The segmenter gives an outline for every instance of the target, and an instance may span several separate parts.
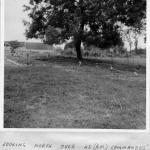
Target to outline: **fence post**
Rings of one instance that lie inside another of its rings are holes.
[[[111,63],[113,66],[114,61],[113,63],[113,52],[114,52],[113,48],[110,48],[111,58]]]
[[[29,53],[27,53],[27,65],[29,65]]]
[[[129,55],[127,51],[127,65],[129,65]]]

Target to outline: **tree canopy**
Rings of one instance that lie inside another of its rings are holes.
[[[26,35],[27,38],[41,38],[45,42],[49,44],[58,43],[64,42],[66,40],[72,38],[74,42],[78,58],[82,60],[81,46],[81,42],[83,42],[101,47],[108,47],[122,43],[120,36],[118,22],[120,22],[126,25],[135,27],[140,24],[142,19],[146,17],[146,0],[87,0],[30,0],[29,6],[24,6],[25,10],[28,14],[31,20],[30,23],[26,23],[27,26]]]

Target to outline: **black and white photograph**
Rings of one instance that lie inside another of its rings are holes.
[[[5,0],[4,3],[4,122],[4,128],[10,128],[67,129],[111,129],[146,130],[146,110],[147,106],[146,93],[146,65],[147,51],[146,44],[147,40],[146,31],[146,0]]]

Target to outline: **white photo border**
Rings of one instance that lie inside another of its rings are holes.
[[[150,125],[150,101],[149,103],[150,97],[150,50],[150,36],[147,35],[150,35],[150,11],[148,8],[150,8],[150,1],[147,0],[147,18],[146,36],[147,40],[146,45],[146,129],[141,130],[137,129],[133,130],[135,129],[70,129],[64,128],[66,129],[54,128],[50,128],[52,129],[46,128],[4,128],[4,32],[5,28],[4,19],[4,0],[1,0],[0,3],[0,9],[1,13],[0,20],[1,18],[0,41],[1,46],[0,49],[0,131],[5,132],[9,131],[18,132],[18,131],[25,132],[66,132],[81,132],[100,133],[100,132],[105,133],[149,133]]]

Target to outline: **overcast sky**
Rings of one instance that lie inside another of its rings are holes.
[[[23,19],[26,19],[27,21],[28,17],[27,15],[24,11],[23,13],[23,6],[24,4],[28,4],[29,2],[29,0],[5,0],[5,21],[4,19],[5,27],[5,33],[4,38],[6,41],[10,40],[14,40],[25,41],[26,39],[24,34],[25,30],[25,28],[22,22]]]
[[[29,4],[29,0],[5,0],[5,33],[4,38],[6,41],[13,40],[26,41],[26,38],[24,34],[25,30],[25,28],[22,22],[24,19],[27,20],[28,20],[28,17],[26,13],[24,12],[23,11],[23,5],[25,4]],[[139,47],[145,47],[145,45],[143,41],[143,38],[140,38],[139,43]],[[125,45],[125,48],[126,46],[129,50],[129,46],[127,42]],[[30,41],[38,41],[38,42],[41,40],[37,40],[33,39],[35,40],[27,40]]]

